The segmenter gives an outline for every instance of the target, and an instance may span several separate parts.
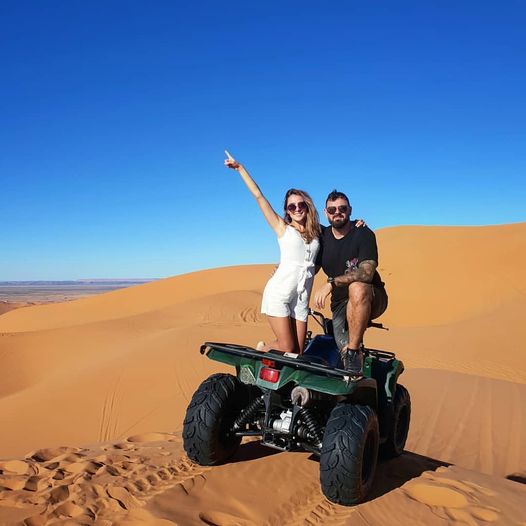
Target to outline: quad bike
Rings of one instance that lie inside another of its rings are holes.
[[[184,448],[189,458],[198,464],[209,466],[223,463],[235,453],[244,436],[261,437],[261,444],[283,451],[307,451],[319,456],[321,490],[330,501],[345,505],[357,504],[365,499],[372,486],[379,454],[387,458],[402,454],[409,429],[411,406],[409,392],[396,381],[405,367],[392,353],[363,347],[364,355],[363,377],[355,381],[342,366],[340,355],[332,333],[332,322],[320,313],[309,311],[311,315],[324,330],[324,334],[313,336],[309,331],[304,353],[300,355],[272,350],[264,352],[242,345],[206,342],[199,350],[211,359],[234,366],[237,374],[213,374],[198,387],[187,409],[183,430]],[[382,329],[382,324],[371,324]]]

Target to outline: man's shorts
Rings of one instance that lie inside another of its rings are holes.
[[[333,319],[332,320],[334,335],[338,348],[341,349],[347,345],[349,340],[348,331],[346,311],[348,301],[346,300],[337,304],[332,312]],[[370,319],[373,320],[382,315],[385,311],[388,305],[388,297],[384,287],[377,287],[373,285],[369,285],[372,287],[372,297],[371,314]]]

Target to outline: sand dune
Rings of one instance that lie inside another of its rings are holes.
[[[4,314],[12,310],[32,305],[34,305],[34,303],[30,302],[23,302],[9,301],[3,300],[1,301],[0,302],[0,315]]]
[[[508,225],[464,228],[454,227],[413,227],[381,229],[377,235],[380,251],[379,268],[388,285],[391,302],[384,319],[390,325],[416,327],[449,324],[473,318],[505,308],[507,304],[513,304],[526,299],[526,268],[524,264],[525,246],[524,236],[526,232],[525,223]]]
[[[183,305],[187,302],[210,295],[237,290],[261,292],[273,268],[271,265],[254,265],[249,268],[243,267],[231,267],[224,269],[217,269],[181,275],[171,278],[90,297],[82,298],[73,302],[49,304],[30,311],[25,310],[15,313],[8,313],[0,319],[0,331],[25,332],[80,325],[89,323],[127,318],[176,305]]]
[[[258,313],[261,293],[273,265],[230,267],[188,274],[70,302],[17,309],[0,315],[0,426],[0,524],[42,524],[69,520],[73,523],[130,524],[386,524],[387,517],[396,524],[487,524],[518,524],[526,521],[526,514],[518,503],[525,498],[525,486],[503,477],[526,474],[526,374],[524,313],[526,309],[526,224],[471,228],[405,227],[378,231],[381,256],[380,267],[390,295],[390,306],[382,320],[391,331],[368,331],[367,344],[396,352],[407,368],[400,380],[412,393],[413,415],[406,455],[381,465],[371,501],[350,509],[328,503],[319,492],[317,461],[306,454],[276,454],[252,442],[244,444],[233,463],[210,469],[193,465],[184,457],[179,436],[186,405],[197,385],[211,373],[229,369],[200,356],[197,349],[204,340],[252,344],[271,335],[265,319]],[[514,271],[502,273],[499,261]]]

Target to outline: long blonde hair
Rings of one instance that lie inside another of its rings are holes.
[[[289,225],[292,221],[292,220],[287,210],[287,206],[288,198],[292,195],[297,195],[303,198],[307,206],[306,222],[304,232],[300,233],[308,244],[321,235],[321,228],[319,218],[319,216],[312,200],[308,193],[299,189],[291,188],[286,193],[284,201],[284,221]]]

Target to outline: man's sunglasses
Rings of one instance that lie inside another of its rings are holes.
[[[286,208],[287,211],[292,212],[296,211],[296,209],[299,211],[306,210],[307,206],[306,202],[302,201],[295,203],[290,203]]]
[[[332,206],[326,207],[328,214],[332,215],[336,213],[336,211],[340,212],[340,213],[344,214],[348,212],[349,208],[347,205],[340,205],[338,206]]]

